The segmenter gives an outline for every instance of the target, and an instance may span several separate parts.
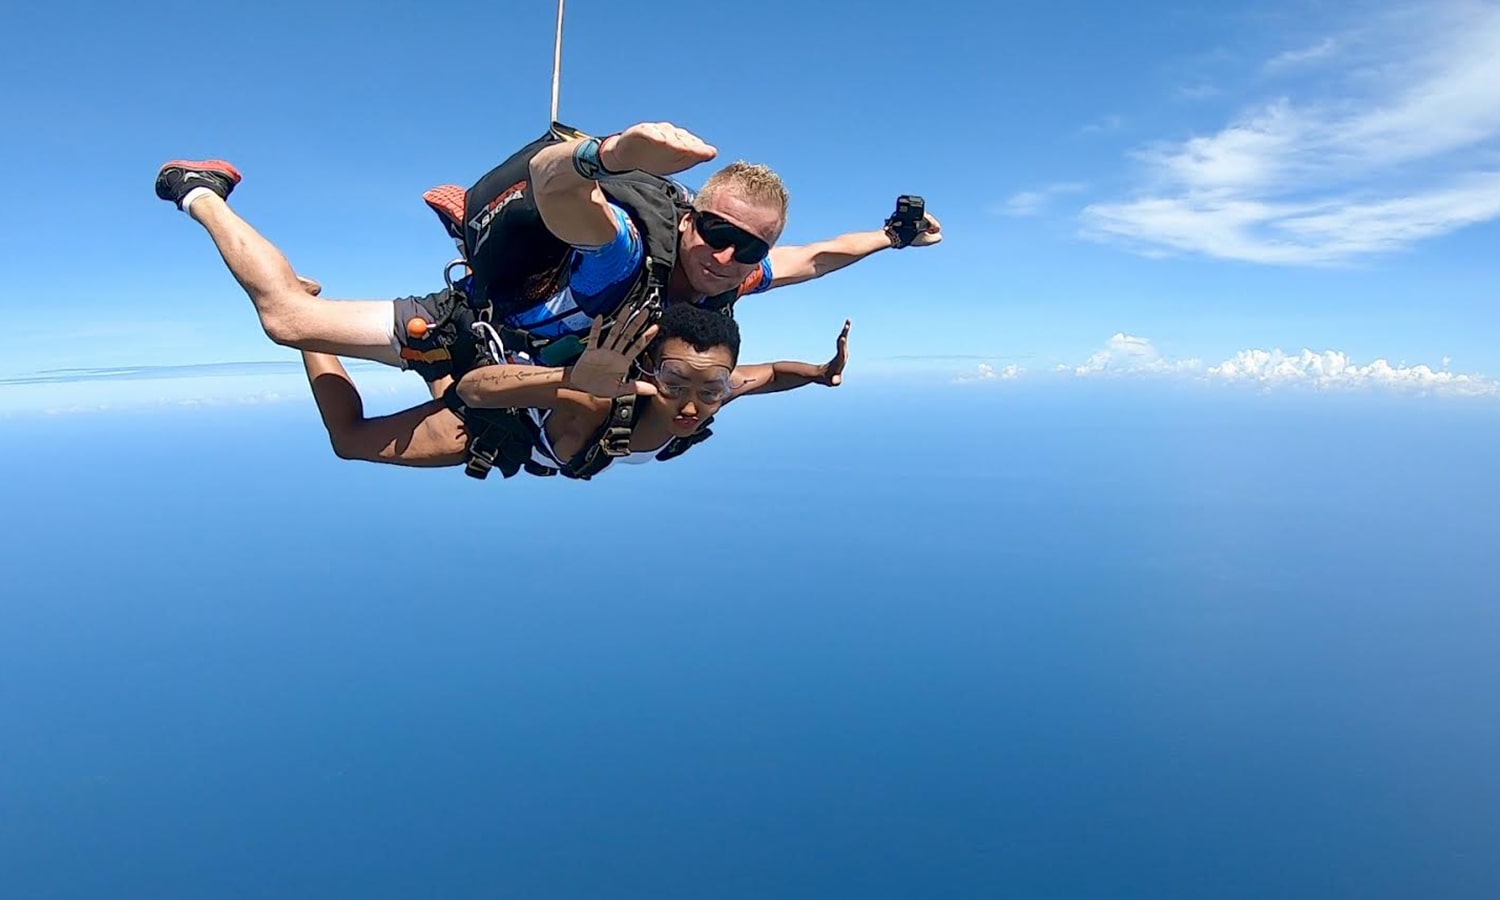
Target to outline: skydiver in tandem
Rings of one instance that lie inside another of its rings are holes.
[[[683,303],[730,317],[740,297],[827,275],[884,249],[934,245],[942,240],[941,227],[916,198],[904,198],[879,231],[855,232],[805,246],[773,247],[786,224],[787,191],[769,167],[736,162],[714,173],[696,195],[669,177],[718,154],[695,135],[667,123],[642,123],[600,141],[557,125],[497,167],[467,192],[451,185],[429,191],[426,199],[459,246],[468,276],[433,294],[390,301],[332,301],[306,291],[282,253],[228,207],[227,200],[242,176],[224,161],[170,162],[159,170],[155,191],[205,227],[234,277],[251,297],[266,333],[278,343],[316,354],[361,358],[415,370],[427,380],[436,398],[477,366],[525,364],[565,368],[579,359],[596,319],[608,326],[624,307],[655,319],[665,308]],[[495,458],[495,447],[472,447],[470,473],[482,478]]]

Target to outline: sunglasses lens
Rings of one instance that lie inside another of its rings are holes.
[[[733,245],[735,249],[734,258],[741,263],[758,263],[768,254],[769,247],[764,241],[722,218],[712,213],[699,211],[695,219],[696,226],[704,242],[717,251]]]
[[[733,257],[739,262],[749,264],[761,262],[769,252],[769,248],[761,240],[752,238],[753,243],[748,246],[737,247]]]

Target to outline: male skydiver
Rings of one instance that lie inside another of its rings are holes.
[[[931,245],[942,240],[940,223],[928,214],[913,228],[856,232],[806,246],[773,247],[786,224],[787,192],[779,177],[767,167],[734,162],[711,176],[680,216],[668,221],[672,247],[664,247],[660,233],[642,234],[637,218],[649,220],[637,207],[633,216],[607,192],[628,189],[631,173],[668,176],[715,157],[718,152],[693,135],[668,123],[643,123],[603,139],[551,139],[533,145],[521,182],[506,184],[509,174],[500,166],[468,192],[461,205],[466,221],[449,225],[465,241],[480,293],[492,293],[490,256],[510,251],[509,233],[492,231],[512,200],[529,196],[549,235],[567,251],[553,279],[530,274],[528,284],[544,283],[546,292],[508,303],[498,325],[561,347],[571,338],[574,358],[593,317],[611,314],[641,289],[649,249],[673,257],[664,299],[698,303],[709,299],[731,304],[738,297],[820,277],[886,248]],[[207,230],[232,273],[253,301],[265,332],[276,343],[303,350],[366,359],[417,371],[432,384],[468,369],[449,363],[449,346],[437,346],[428,328],[448,319],[457,303],[451,290],[393,301],[333,301],[307,294],[281,253],[230,208],[226,201],[242,176],[229,162],[170,161],[157,173],[156,194],[182,209]]]

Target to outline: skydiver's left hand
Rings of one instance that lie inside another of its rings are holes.
[[[628,377],[633,361],[645,350],[659,329],[643,311],[628,307],[619,312],[609,334],[601,336],[603,316],[594,318],[588,338],[588,347],[570,368],[566,386],[603,399],[610,399],[634,393],[640,396],[655,396],[655,386],[645,381],[631,381]]]
[[[661,176],[673,175],[717,157],[717,149],[692,133],[667,122],[649,122],[635,125],[618,134],[606,137],[600,144],[600,161],[613,171],[638,170]]]
[[[851,320],[846,319],[840,334],[837,339],[835,356],[823,366],[816,381],[826,386],[837,387],[842,383],[842,373],[846,366],[848,359],[848,337],[852,324]]]

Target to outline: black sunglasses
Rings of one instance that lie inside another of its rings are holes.
[[[705,243],[716,251],[732,245],[736,248],[732,258],[741,263],[759,263],[769,252],[770,248],[767,242],[712,212],[695,210],[693,214],[695,227]]]

